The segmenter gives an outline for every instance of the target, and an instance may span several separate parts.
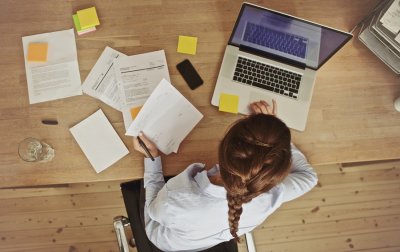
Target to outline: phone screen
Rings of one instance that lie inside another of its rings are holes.
[[[181,74],[188,85],[192,90],[198,87],[203,84],[203,81],[189,60],[185,59],[185,60],[177,64],[177,68],[180,73]]]

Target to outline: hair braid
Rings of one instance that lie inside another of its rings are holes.
[[[291,160],[290,141],[290,131],[284,123],[274,116],[260,114],[250,116],[238,121],[229,130],[220,144],[219,149],[220,174],[227,192],[228,210],[228,219],[230,232],[236,241],[240,241],[237,233],[239,229],[239,223],[243,210],[242,205],[249,202],[254,198],[263,193],[268,191],[283,180],[289,172]]]
[[[233,196],[229,194],[227,195],[229,211],[228,209],[228,218],[229,222],[230,232],[236,241],[239,242],[239,238],[237,234],[239,223],[240,217],[242,213],[243,210],[242,205],[244,203],[242,199],[242,196]]]

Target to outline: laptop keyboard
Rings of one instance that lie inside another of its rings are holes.
[[[235,70],[233,80],[241,83],[257,87],[268,90],[274,92],[278,94],[297,99],[299,87],[301,79],[301,75],[282,69],[252,60],[238,56],[238,61]]]
[[[280,51],[285,53],[299,57],[304,59],[306,54],[307,40],[306,38],[300,36],[287,33],[270,29],[269,28],[251,23],[247,23],[247,24],[243,40],[249,42],[266,47]]]

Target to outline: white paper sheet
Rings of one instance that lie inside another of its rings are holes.
[[[77,53],[75,39],[74,29],[66,30],[28,36],[22,38],[26,73],[28,86],[29,100],[31,104],[58,99],[82,94],[81,82],[77,57]],[[27,62],[27,55],[29,43],[41,42],[48,44],[48,57],[47,62]]]
[[[126,134],[132,136],[137,136],[141,130],[145,135],[157,145],[158,149],[165,154],[169,154],[172,152],[177,152],[179,145],[201,119],[203,115],[177,90],[167,80],[163,79],[159,84],[145,103],[136,118],[130,126]]]
[[[129,153],[129,152],[101,109],[98,110],[98,111],[71,128],[70,131],[93,167],[97,173],[101,172]]]
[[[384,27],[394,34],[397,34],[400,30],[400,0],[395,0],[388,9],[385,13],[380,20],[380,21]]]
[[[133,120],[131,116],[130,109],[134,107],[142,106],[150,95],[151,93],[158,84],[163,79],[170,81],[170,78],[164,50],[157,51],[124,57],[114,60],[115,72],[116,74],[123,106],[122,110],[126,131]]]
[[[123,103],[120,97],[120,93],[114,68],[114,59],[125,57],[126,55],[115,50],[107,46],[88,75],[84,82],[82,86],[83,92],[102,101],[112,107],[120,111],[122,110]]]

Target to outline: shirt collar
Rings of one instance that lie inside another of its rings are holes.
[[[208,176],[213,176],[217,171],[218,173],[219,169],[218,165],[217,165],[207,171],[208,170],[204,170],[200,171],[192,177],[194,178],[194,179],[197,183],[198,184],[201,191],[210,195],[218,198],[222,198],[226,199],[226,190],[224,187],[212,184],[209,179]]]

